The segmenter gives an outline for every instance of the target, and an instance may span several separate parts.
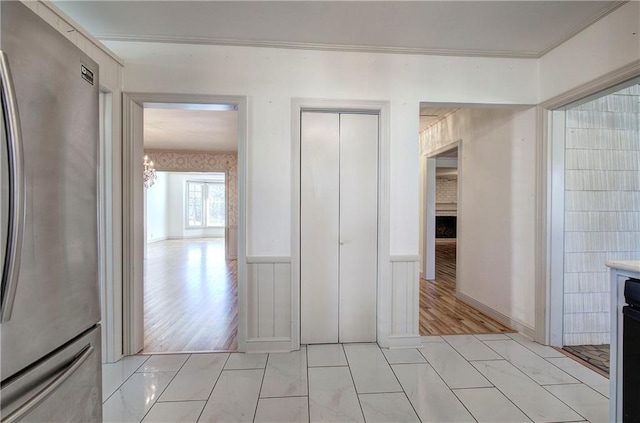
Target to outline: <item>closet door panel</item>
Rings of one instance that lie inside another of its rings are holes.
[[[338,343],[338,304],[339,252],[338,248],[339,222],[339,162],[340,158],[339,115],[334,113],[303,112],[302,116],[301,133],[301,258],[301,340],[302,344],[319,343]]]
[[[378,116],[362,114],[340,114],[340,207],[339,320],[339,342],[376,342],[377,258],[377,217],[378,185],[377,171],[378,167]]]

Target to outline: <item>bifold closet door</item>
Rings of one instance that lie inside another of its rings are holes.
[[[376,342],[377,213],[378,115],[318,112],[303,112],[301,127],[301,343]]]
[[[378,116],[365,114],[340,114],[340,207],[339,290],[339,342],[376,342],[377,278],[377,242],[378,180],[377,176],[378,162]]]
[[[301,118],[301,225],[300,229],[301,303],[301,340],[302,344],[315,343],[338,343],[338,327],[339,229],[339,188],[340,160],[339,113],[326,113],[304,112]]]

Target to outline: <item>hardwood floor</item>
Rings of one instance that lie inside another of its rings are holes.
[[[420,335],[484,334],[495,333],[514,332],[513,330],[485,315],[463,302],[457,299],[455,295],[456,271],[456,241],[437,241],[436,246],[436,281],[429,281],[422,279],[420,283]]]
[[[237,351],[237,260],[225,260],[224,239],[210,238],[208,239],[176,240],[161,241],[149,244],[144,269],[144,353],[223,351]]]

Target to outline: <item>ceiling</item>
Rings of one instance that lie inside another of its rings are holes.
[[[97,38],[104,40],[129,40],[259,46],[425,54],[445,54],[520,57],[539,57],[623,3],[611,1],[551,1],[529,0],[493,1],[179,1],[120,1],[54,0],[55,4]]]
[[[144,149],[191,151],[232,152],[237,151],[237,111],[201,110],[190,110],[183,107],[177,108],[167,108],[163,105],[162,108],[144,107]]]
[[[445,118],[459,110],[459,108],[451,107],[430,107],[425,105],[421,103],[420,108],[420,132],[434,125]]]
[[[212,44],[425,54],[447,54],[512,57],[538,57],[613,10],[624,2],[588,0],[561,1],[523,0],[491,1],[323,1],[306,0],[290,1],[179,1],[53,0],[56,5],[98,39]],[[235,151],[237,117],[235,112],[197,112],[145,109],[145,148],[214,151]],[[420,106],[420,131],[454,113],[458,108]]]

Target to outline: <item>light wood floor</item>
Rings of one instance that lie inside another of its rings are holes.
[[[215,238],[187,240],[168,240],[149,244],[144,269],[144,353],[175,352],[227,351],[236,351],[237,344],[237,260],[225,260],[224,240]]]
[[[482,334],[512,332],[514,331],[480,312],[456,298],[456,241],[437,241],[436,246],[436,281],[429,281],[422,279],[420,283],[420,335]]]

